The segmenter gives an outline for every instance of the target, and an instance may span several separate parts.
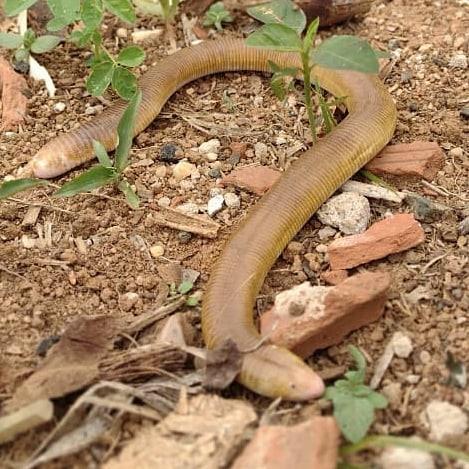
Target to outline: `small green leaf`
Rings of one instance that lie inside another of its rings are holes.
[[[136,46],[130,46],[121,50],[117,58],[117,62],[122,65],[129,67],[135,67],[140,65],[143,61],[145,57],[145,53],[140,47]]]
[[[101,2],[97,2],[96,0],[83,0],[81,11],[81,18],[86,27],[85,29],[89,30],[93,30],[97,28],[100,24],[102,20],[103,16],[103,10]]]
[[[136,17],[134,9],[130,0],[103,0],[105,8],[122,20],[127,22],[132,23],[136,20]]]
[[[319,18],[317,18],[311,22],[308,28],[305,36],[303,40],[303,49],[307,52],[310,50],[313,45],[317,32],[319,25]]]
[[[139,206],[139,198],[130,185],[127,181],[123,180],[121,180],[118,185],[118,187],[124,195],[126,199],[127,202],[132,209],[137,209]]]
[[[379,393],[373,391],[368,395],[368,399],[376,409],[382,409],[386,408],[388,404],[388,399],[387,401],[386,397]]]
[[[11,196],[15,194],[32,188],[38,186],[43,185],[47,185],[50,183],[47,181],[42,179],[24,178],[23,179],[19,179],[7,181],[0,185],[0,199],[4,199]]]
[[[281,51],[293,51],[300,52],[302,48],[301,40],[295,30],[281,24],[267,24],[262,27],[253,33],[246,39],[246,45],[251,46]]]
[[[353,346],[349,346],[348,349],[353,358],[355,362],[357,367],[357,371],[359,374],[359,378],[361,378],[359,382],[362,383],[364,382],[366,366],[366,360],[364,356],[357,347]]]
[[[142,93],[139,89],[131,99],[120,120],[118,126],[118,136],[119,142],[115,154],[115,167],[118,173],[120,173],[124,170],[128,163],[128,156],[132,143],[134,132],[134,121],[140,105],[142,97]]]
[[[96,165],[77,177],[71,181],[66,183],[57,191],[53,195],[56,197],[69,197],[78,194],[78,193],[89,192],[93,190],[104,186],[116,180],[117,175],[113,168],[108,168],[101,165]]]
[[[184,281],[180,283],[177,290],[180,294],[187,294],[193,287],[193,283],[189,281]]]
[[[93,66],[92,71],[88,78],[86,82],[86,87],[88,91],[94,96],[99,96],[103,94],[103,93],[110,83],[113,75],[114,68],[114,64],[110,61],[106,61]]]
[[[195,296],[189,296],[186,301],[186,305],[192,307],[197,306],[199,303],[199,299]]]
[[[9,49],[15,49],[20,47],[23,43],[23,38],[21,35],[13,33],[6,33],[0,32],[0,47],[1,47]]]
[[[229,12],[225,8],[223,2],[219,1],[210,6],[210,7],[206,13],[203,23],[204,26],[210,26],[214,25],[218,31],[222,31],[222,23],[232,22],[233,19]]]
[[[5,5],[5,12],[7,16],[14,16],[18,14],[24,10],[30,7],[35,4],[37,0],[6,0]]]
[[[15,59],[18,63],[24,62],[27,63],[29,59],[30,54],[28,49],[23,48],[21,48],[16,50],[14,55]]]
[[[101,142],[94,140],[93,141],[93,147],[99,162],[102,166],[110,168],[113,167],[112,163],[104,146]]]
[[[390,58],[392,57],[390,53],[386,51],[382,51],[377,49],[373,49],[374,52],[376,57],[379,59],[385,59]]]
[[[345,35],[341,36],[335,36],[324,41],[312,52],[312,62],[325,68],[354,70],[365,73],[378,73],[379,69],[379,64],[374,51],[366,40],[354,36]]]
[[[62,38],[56,36],[50,35],[39,36],[32,44],[31,47],[31,52],[40,54],[47,52],[51,50],[59,44]]]
[[[74,22],[79,18],[80,6],[80,0],[46,0],[49,8],[54,16],[54,18],[47,23],[47,29],[50,31],[57,31],[65,27]]]
[[[295,30],[299,35],[304,30],[306,23],[306,17],[303,11],[296,6],[291,0],[275,0],[270,2],[254,6],[247,9],[249,15],[265,24],[271,24],[275,23],[287,26]]]
[[[269,66],[273,73],[271,80],[271,86],[272,90],[277,98],[283,101],[283,100],[288,92],[293,86],[293,80],[287,83],[285,78],[295,78],[300,71],[300,69],[296,67],[290,67],[282,68],[277,65],[272,61],[268,61]]]
[[[23,39],[23,44],[24,48],[29,49],[31,48],[31,46],[36,39],[36,35],[34,31],[32,29],[28,28],[24,34]]]
[[[129,101],[135,93],[137,88],[137,80],[135,76],[127,69],[121,66],[116,66],[113,72],[112,79],[112,86],[115,91],[119,94],[119,96]]]
[[[338,403],[334,403],[334,410],[333,414],[343,434],[348,441],[354,443],[362,439],[366,434],[373,421],[374,415],[374,409],[372,404],[367,398],[356,398],[352,397],[345,401]]]

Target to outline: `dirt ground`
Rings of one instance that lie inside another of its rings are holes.
[[[236,191],[241,198],[241,208],[226,208],[213,218],[223,226],[214,240],[157,226],[152,215],[162,197],[169,197],[172,207],[191,201],[204,209],[220,174],[228,174],[233,168],[258,163],[284,170],[295,155],[288,150],[308,141],[307,117],[296,119],[303,105],[294,93],[285,107],[270,92],[268,77],[251,73],[228,73],[199,79],[177,92],[151,126],[135,139],[132,153],[133,163],[125,174],[136,186],[143,202],[140,210],[132,211],[111,187],[100,191],[98,195],[82,195],[67,199],[51,198],[52,188],[40,188],[0,203],[0,402],[10,397],[22,375],[42,362],[35,349],[42,340],[59,333],[74,319],[81,315],[108,314],[128,320],[150,310],[166,285],[162,266],[175,264],[201,272],[195,288],[203,291],[212,267],[226,239],[257,199],[245,191]],[[444,400],[469,411],[469,391],[448,384],[447,351],[466,363],[469,355],[468,329],[469,287],[468,238],[458,232],[458,223],[468,215],[468,123],[459,112],[469,99],[468,71],[447,66],[458,49],[468,53],[469,8],[456,0],[377,1],[365,18],[320,32],[322,37],[332,34],[354,34],[368,39],[375,47],[392,50],[398,59],[385,81],[398,106],[399,120],[392,143],[426,140],[438,142],[447,155],[444,167],[432,183],[440,189],[437,194],[421,182],[394,178],[391,183],[399,189],[409,189],[452,208],[440,220],[422,224],[427,237],[424,245],[367,265],[366,270],[388,270],[392,276],[392,291],[382,319],[350,335],[343,343],[316,354],[310,360],[318,371],[350,364],[346,346],[353,343],[361,348],[369,360],[369,374],[392,334],[400,330],[411,338],[414,349],[409,359],[394,359],[381,387],[395,383],[390,408],[379,412],[371,432],[429,437],[419,415],[431,399]],[[49,140],[97,114],[106,103],[92,97],[84,90],[87,52],[66,43],[40,58],[57,84],[57,97],[49,99],[42,84],[29,81],[31,92],[28,118],[20,132],[0,135],[0,177],[11,174]],[[306,274],[293,269],[291,259],[286,255],[275,263],[260,294],[258,309],[261,313],[280,291],[304,281]],[[178,182],[170,176],[175,162],[161,161],[161,148],[166,144],[175,144],[196,167],[201,177]],[[16,439],[0,451],[0,459],[22,461],[47,433],[46,429]],[[321,224],[314,216],[294,239],[304,244],[302,253],[315,252],[320,271],[329,267],[323,253],[316,251]],[[281,404],[281,408],[292,410],[278,417],[278,422],[291,423],[318,412],[330,412],[324,403],[315,402],[302,405]],[[245,35],[255,24],[241,9],[234,9],[235,21],[213,37]],[[211,138],[219,138],[222,144],[218,160],[210,163],[196,152],[197,146]],[[93,467],[97,462],[88,450],[48,467]],[[167,54],[168,44],[162,37],[155,45],[146,48],[146,60],[141,72]],[[249,400],[261,414],[270,403],[234,385],[225,395]],[[115,37],[117,28],[126,26],[112,19],[107,23],[106,44],[112,51],[131,41]],[[398,208],[372,199],[373,220],[381,219],[385,211],[409,211],[405,205]],[[202,345],[199,324],[200,307],[185,310],[197,331],[196,344]],[[230,153],[231,142],[247,142],[248,152],[241,161]],[[22,223],[27,212],[35,203],[42,208],[33,225]],[[130,309],[119,300],[128,292],[138,293],[138,300]],[[462,438],[450,441],[452,447],[469,452],[469,440]],[[164,256],[156,259],[149,254],[149,247],[157,244],[164,246]],[[162,27],[157,20],[140,19],[136,28]],[[267,144],[268,153],[260,159],[253,151],[256,142]],[[406,295],[420,286],[423,293],[418,301],[410,304]],[[185,46],[179,22],[176,27],[178,46]],[[66,104],[64,112],[55,112],[54,105],[59,102]],[[373,462],[377,453],[366,453],[364,461]],[[61,183],[80,172],[76,171],[55,181]],[[286,143],[278,144],[278,135],[284,136]],[[321,284],[318,271],[312,282]]]

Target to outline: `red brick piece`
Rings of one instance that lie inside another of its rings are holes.
[[[408,144],[404,144],[390,145],[386,147],[371,161],[364,168],[378,175],[385,174],[399,176],[408,176],[423,178],[427,180],[433,180],[437,173],[442,167],[444,163],[444,153],[436,142],[418,141]]]
[[[337,285],[343,281],[348,277],[348,272],[345,270],[329,270],[331,271],[326,271],[321,273],[321,279],[325,281],[327,284],[332,285]]]
[[[341,342],[347,334],[378,319],[383,313],[391,278],[387,273],[377,272],[364,272],[348,278],[335,287],[309,287],[305,284],[295,287],[291,291],[283,292],[284,297],[276,301],[274,307],[261,317],[261,329],[262,335],[267,336],[274,344],[285,347],[304,358],[310,356],[315,350],[325,348]]]
[[[413,214],[397,214],[375,223],[363,233],[334,240],[328,247],[329,262],[332,270],[341,269],[348,269],[374,260],[383,258],[390,254],[397,253],[409,249],[422,243],[425,239],[425,235],[421,226],[414,218]]]
[[[334,469],[337,463],[338,449],[340,433],[337,425],[333,417],[314,416],[308,421],[292,426],[268,425],[259,427],[251,441],[234,463],[231,469],[246,469],[250,468],[263,469]]]
[[[261,195],[268,191],[281,176],[281,172],[278,171],[265,166],[253,166],[251,167],[246,167],[234,170],[227,176],[222,179],[221,184],[224,185],[233,185],[240,188],[245,189],[258,195]]]

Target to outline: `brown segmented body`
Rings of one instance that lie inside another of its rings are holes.
[[[219,346],[231,338],[241,350],[255,350],[246,354],[238,380],[247,387],[263,395],[294,400],[303,400],[321,395],[324,384],[303,361],[287,350],[271,345],[259,345],[260,338],[253,321],[253,308],[256,296],[269,269],[287,244],[324,201],[339,187],[383,148],[395,131],[396,109],[392,99],[376,76],[347,71],[328,70],[316,67],[315,74],[321,85],[336,96],[345,96],[349,115],[334,130],[301,156],[284,174],[276,184],[251,210],[227,243],[211,274],[202,305],[202,324],[205,341],[209,349]],[[156,117],[169,97],[185,84],[197,78],[217,72],[244,70],[269,71],[268,60],[284,66],[300,66],[297,55],[247,47],[241,40],[219,40],[184,49],[166,58],[147,72],[141,80],[143,99],[133,134],[138,134]],[[44,146],[28,165],[37,177],[53,177],[93,158],[92,139],[101,140],[109,150],[115,147],[117,124],[126,103],[119,101],[97,117],[69,133],[61,135]]]

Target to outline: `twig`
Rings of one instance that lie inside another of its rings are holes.
[[[2,265],[0,265],[0,270],[8,274],[16,277],[28,282],[31,282],[27,278],[7,268]]]
[[[431,260],[426,264],[422,267],[421,272],[423,274],[433,265],[440,260],[446,257],[449,253],[448,251],[447,253],[440,255]]]
[[[73,214],[77,212],[75,212],[71,211],[57,207],[51,205],[38,202],[30,202],[12,197],[8,197],[7,200],[22,204],[28,206],[40,207],[43,208],[61,212],[69,214]]]
[[[428,188],[441,195],[446,196],[453,196],[465,202],[469,202],[469,198],[465,198],[455,193],[451,192],[446,189],[439,186],[437,186],[427,181],[423,180],[422,179],[422,184],[426,186]]]

